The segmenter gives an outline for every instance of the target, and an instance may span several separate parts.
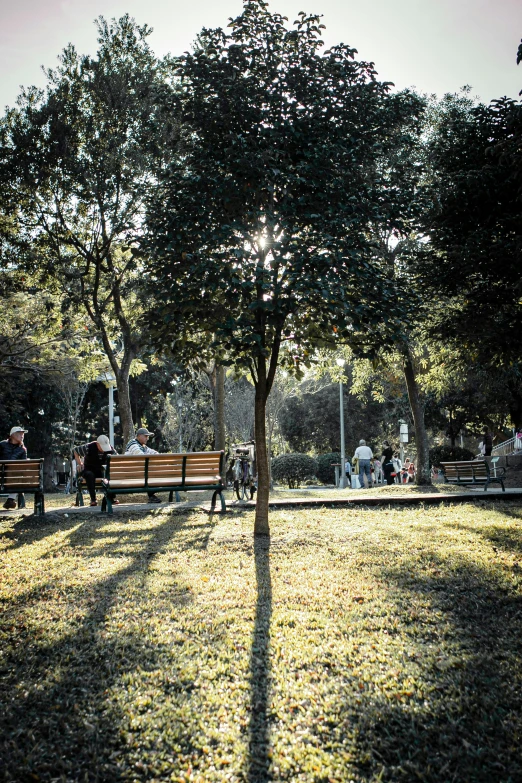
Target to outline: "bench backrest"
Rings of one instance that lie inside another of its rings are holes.
[[[472,461],[444,462],[440,464],[447,479],[476,480],[487,480],[490,476],[489,464],[485,461]]]
[[[145,483],[151,479],[165,479],[165,483],[174,478],[184,480],[188,478],[207,477],[211,476],[221,481],[221,472],[223,452],[218,451],[214,452],[195,452],[183,454],[165,454],[136,456],[132,455],[108,455],[106,475],[111,481],[137,480]]]
[[[25,460],[12,460],[0,461],[0,491],[8,494],[23,490],[29,491],[34,490],[43,490],[43,459],[29,459]]]

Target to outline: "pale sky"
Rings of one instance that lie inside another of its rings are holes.
[[[343,42],[358,49],[360,58],[374,61],[381,79],[394,82],[398,88],[413,86],[423,92],[442,94],[456,91],[466,83],[473,87],[472,93],[485,101],[504,95],[516,98],[522,87],[522,66],[516,66],[516,53],[522,34],[522,0],[360,0],[271,0],[271,8],[294,20],[299,10],[323,14],[323,22],[326,26],[325,40],[328,45]],[[96,49],[95,16],[120,17],[127,11],[140,23],[146,23],[155,29],[149,41],[156,54],[179,54],[188,49],[202,27],[226,26],[228,18],[237,16],[241,12],[242,0],[75,0],[0,0],[0,107],[14,105],[20,85],[45,84],[40,65],[54,67],[59,52],[71,41],[81,53],[95,54]]]

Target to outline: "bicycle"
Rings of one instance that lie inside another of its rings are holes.
[[[233,446],[233,452],[232,457],[234,461],[233,468],[233,483],[234,491],[238,500],[246,501],[253,499],[257,488],[254,474],[255,452],[255,446],[254,442],[250,442]]]

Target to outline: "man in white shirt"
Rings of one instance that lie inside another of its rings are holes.
[[[136,437],[131,439],[126,446],[125,454],[134,456],[151,455],[155,455],[159,453],[156,450],[149,448],[147,444],[148,440],[153,434],[145,428],[139,428],[136,433]],[[148,492],[148,498],[149,502],[157,503],[161,503],[161,498],[152,492]]]
[[[371,484],[371,478],[370,461],[373,457],[373,452],[366,444],[366,440],[360,440],[359,445],[355,452],[353,459],[358,459],[359,465],[359,480],[361,489],[365,489],[364,480],[364,475],[366,474],[369,488]]]

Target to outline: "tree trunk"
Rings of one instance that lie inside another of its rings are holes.
[[[225,414],[224,410],[225,392],[225,368],[222,366],[216,366],[216,379],[214,403],[215,407],[215,450],[225,450]]]
[[[123,433],[123,440],[124,448],[130,439],[134,437],[134,428],[130,398],[129,381],[129,368],[123,366],[116,374],[117,387],[118,393],[118,411]]]
[[[52,492],[54,489],[53,483],[54,469],[54,458],[52,452],[44,454],[43,473],[43,480],[44,492]]]
[[[267,389],[266,364],[265,359],[260,357],[258,367],[258,371],[255,388],[255,434],[258,484],[256,508],[254,535],[270,536],[268,515],[269,495],[269,478],[266,435],[266,406],[268,394]]]
[[[424,421],[424,408],[421,402],[412,361],[408,352],[404,364],[404,371],[410,405],[414,422],[417,451],[416,482],[417,485],[424,485],[431,484],[431,474],[429,462],[429,448],[427,434]]]

